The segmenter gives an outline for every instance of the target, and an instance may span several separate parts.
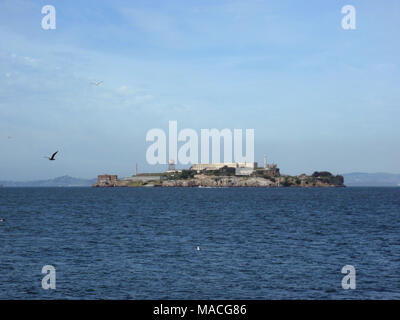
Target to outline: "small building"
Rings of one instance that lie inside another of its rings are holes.
[[[235,169],[235,175],[238,176],[249,176],[253,174],[254,170],[253,168],[245,167],[238,167],[236,168]]]
[[[279,177],[280,175],[280,169],[275,165],[268,165],[268,167],[267,168],[263,168],[257,169],[257,174],[265,176],[274,177]]]
[[[98,175],[98,179],[96,184],[94,185],[97,186],[116,186],[118,180],[118,176],[116,175],[111,175],[105,174],[103,175]]]

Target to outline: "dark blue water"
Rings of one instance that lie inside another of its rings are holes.
[[[400,188],[270,189],[236,188],[232,189],[146,188],[112,189],[73,188],[1,188],[0,193],[0,216],[7,220],[0,223],[0,299],[25,299],[51,298],[72,299],[324,299],[400,299]],[[56,269],[56,290],[44,290],[41,286],[43,265],[53,265]],[[343,290],[341,268],[349,264],[356,268],[356,290]]]

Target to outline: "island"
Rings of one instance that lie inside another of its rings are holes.
[[[334,175],[327,171],[316,171],[310,175],[302,174],[293,176],[289,175],[281,175],[279,169],[276,164],[267,164],[265,160],[264,167],[257,167],[257,163],[226,163],[196,164],[188,169],[180,170],[176,170],[174,165],[170,163],[168,170],[162,173],[143,173],[120,179],[115,175],[104,174],[99,176],[97,181],[92,187],[345,187],[343,175]]]

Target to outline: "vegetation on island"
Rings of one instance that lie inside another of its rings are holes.
[[[203,184],[205,180],[210,179],[215,181],[219,181],[222,179],[234,179],[241,180],[244,184],[251,179],[261,181],[267,181],[269,185],[281,187],[296,187],[331,186],[344,186],[344,180],[343,176],[337,175],[332,175],[330,172],[324,171],[319,172],[315,171],[311,176],[304,174],[298,176],[282,175],[273,170],[266,170],[262,168],[257,169],[250,176],[235,176],[235,168],[224,166],[223,168],[216,170],[205,170],[199,173],[193,170],[185,170],[165,173],[162,177],[161,181],[176,181],[177,184],[180,181],[196,181],[201,178]]]
[[[193,170],[184,170],[168,171],[162,174],[158,174],[137,176],[131,179],[116,180],[116,176],[109,176],[110,179],[114,177],[115,180],[107,180],[107,176],[101,176],[104,181],[99,181],[93,186],[104,187],[153,187],[157,186],[172,187],[196,187],[200,186],[209,187],[340,187],[344,186],[344,178],[340,175],[333,175],[329,172],[325,171],[320,172],[316,171],[311,175],[302,174],[297,176],[281,175],[278,168],[259,168],[251,172],[247,171],[250,175],[240,175],[241,172],[236,172],[235,168],[225,166],[217,170],[205,170],[201,171]]]
[[[283,187],[302,186],[316,186],[327,185],[340,186],[344,186],[344,180],[343,176],[339,175],[333,175],[329,172],[325,171],[321,172],[315,171],[310,177],[304,174],[297,176],[284,176],[280,179],[282,179],[281,184]]]
[[[165,180],[182,180],[193,179],[195,175],[197,172],[193,170],[181,170],[183,171],[167,172],[161,177]]]

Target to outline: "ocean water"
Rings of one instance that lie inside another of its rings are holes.
[[[106,189],[84,188],[0,188],[0,217],[7,220],[0,223],[0,299],[400,299],[400,188],[334,188],[330,189],[272,188],[230,188],[218,189],[196,188],[114,188]],[[344,265],[353,265],[356,270],[356,290],[343,290],[341,283],[344,274],[340,272]],[[56,270],[56,290],[43,290],[41,283],[44,276],[41,272],[44,265],[53,265]]]

